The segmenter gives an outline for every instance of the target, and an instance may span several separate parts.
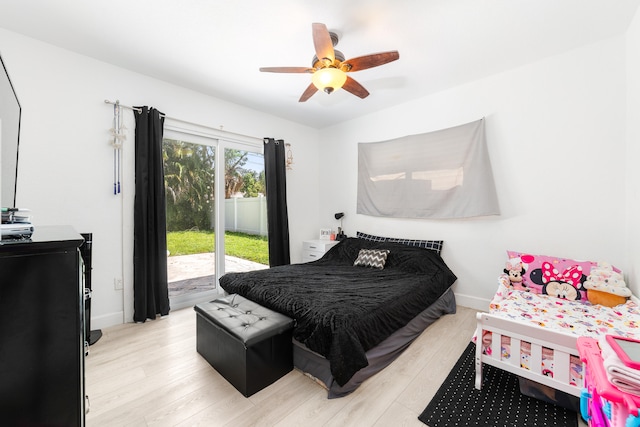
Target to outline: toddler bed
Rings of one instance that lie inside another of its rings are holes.
[[[640,339],[640,311],[637,298],[632,297],[623,304],[612,307],[590,303],[586,297],[586,290],[583,285],[587,275],[577,281],[575,301],[550,295],[538,294],[533,282],[526,283],[532,277],[524,277],[519,287],[515,290],[506,271],[499,279],[499,287],[490,305],[490,312],[477,314],[477,328],[474,337],[476,341],[476,389],[482,388],[482,364],[486,363],[551,388],[579,397],[583,386],[583,370],[577,346],[578,336],[597,337],[607,334],[626,336]]]

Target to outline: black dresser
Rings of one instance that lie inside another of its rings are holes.
[[[85,418],[84,365],[85,346],[84,327],[84,291],[81,256],[78,249],[83,242],[83,237],[71,227],[62,226],[48,227],[36,227],[32,238],[27,241],[0,240],[0,424],[23,426],[83,426]]]

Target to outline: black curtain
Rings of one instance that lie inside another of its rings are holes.
[[[290,264],[289,233],[286,194],[286,180],[285,145],[283,140],[276,140],[272,138],[264,138],[265,185],[266,189],[268,232],[269,262],[271,267]]]
[[[162,146],[164,118],[158,110],[144,106],[139,113],[135,111],[135,191],[134,214],[134,322],[144,322],[148,319],[155,319],[157,315],[169,315],[169,304],[167,270],[166,225],[165,196]]]

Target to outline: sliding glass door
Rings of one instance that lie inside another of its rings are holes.
[[[169,292],[172,310],[189,306],[198,302],[210,300],[222,292],[217,286],[218,280],[225,272],[254,270],[268,267],[267,231],[266,226],[266,201],[264,195],[264,163],[260,145],[237,144],[233,142],[186,133],[167,130],[163,144],[167,209],[167,236]]]
[[[267,224],[265,189],[264,162],[262,153],[247,150],[242,147],[233,147],[228,144],[224,149],[224,194],[224,227],[225,231],[223,244],[225,249],[224,266],[224,272],[231,272],[247,271],[265,268],[269,264],[268,257]]]

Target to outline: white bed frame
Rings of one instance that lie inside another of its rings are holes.
[[[477,318],[475,367],[476,371],[475,387],[480,390],[482,386],[482,367],[483,363],[505,370],[519,376],[579,397],[584,384],[570,385],[570,355],[580,357],[576,344],[578,336],[567,333],[526,324],[511,320],[487,313],[478,313]],[[553,349],[554,359],[553,377],[547,376],[542,373],[542,347]],[[522,341],[531,343],[530,370],[520,367],[520,345]],[[501,350],[501,336],[508,336],[511,340],[510,348],[511,356],[505,360],[500,360]],[[491,355],[483,354],[482,347],[483,330],[492,332],[491,349]]]

